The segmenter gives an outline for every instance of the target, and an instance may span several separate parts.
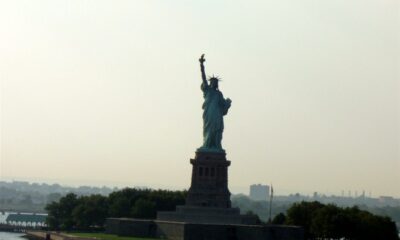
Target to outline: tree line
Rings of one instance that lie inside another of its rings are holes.
[[[318,202],[302,202],[295,203],[287,210],[286,214],[280,213],[273,219],[273,223],[278,224],[282,224],[302,226],[305,231],[306,239],[339,239],[362,240],[375,240],[379,239],[392,240],[399,240],[398,231],[396,225],[389,217],[379,216],[373,214],[367,211],[362,210],[357,207],[351,207],[341,208],[332,204],[322,204]]]
[[[113,192],[108,196],[104,196],[96,194],[87,196],[78,196],[73,193],[67,194],[58,201],[54,201],[46,205],[46,210],[48,213],[47,223],[50,229],[59,230],[84,230],[103,229],[106,218],[115,217],[125,217],[151,219],[156,217],[156,211],[173,211],[176,205],[184,205],[187,191],[177,191],[159,190],[143,189],[127,188],[122,190]]]
[[[85,196],[78,196],[72,193],[68,194],[57,201],[54,201],[46,206],[48,214],[47,222],[50,229],[57,230],[103,230],[106,218],[115,217],[124,217],[148,219],[155,219],[157,211],[174,211],[176,205],[184,205],[187,191],[176,191],[141,189],[132,189],[128,188],[111,193],[109,196],[95,195]],[[324,204],[317,202],[302,202],[291,205],[284,213],[277,214],[271,223],[276,224],[282,224],[302,226],[305,231],[306,239],[332,239],[371,240],[381,239],[390,240],[399,240],[397,229],[394,222],[388,217],[378,216],[357,207],[350,207],[342,208],[332,204]]]

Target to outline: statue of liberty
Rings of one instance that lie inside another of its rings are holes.
[[[218,77],[210,77],[209,80],[210,83],[207,82],[204,65],[205,59],[203,54],[199,60],[200,62],[202,80],[201,89],[203,92],[204,98],[204,102],[202,107],[203,111],[203,145],[197,150],[203,152],[225,152],[222,148],[221,144],[222,138],[222,134],[224,129],[223,116],[226,115],[231,105],[231,100],[228,98],[224,100],[223,94],[219,91],[218,84],[220,80]]]

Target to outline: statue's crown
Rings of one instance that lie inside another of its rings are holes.
[[[210,76],[208,80],[211,81],[221,81],[221,78],[218,76],[214,76],[214,74],[211,78]]]

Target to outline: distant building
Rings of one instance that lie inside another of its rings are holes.
[[[379,200],[379,203],[383,206],[398,206],[400,203],[400,201],[390,196],[380,196],[378,200]]]
[[[249,195],[252,200],[260,201],[263,200],[265,201],[268,200],[270,191],[270,187],[268,185],[254,184],[250,186],[250,193]]]
[[[315,199],[319,197],[318,192],[314,192],[313,195],[314,200]]]

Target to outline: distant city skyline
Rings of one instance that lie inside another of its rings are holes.
[[[276,1],[186,1],[112,1],[108,0],[84,1],[50,0],[38,1],[0,1],[0,109],[0,181],[8,179],[37,181],[46,180],[66,184],[143,186],[181,189],[189,188],[191,169],[189,161],[202,143],[202,104],[201,79],[198,58],[202,53],[206,54],[206,71],[208,75],[216,74],[222,78],[219,86],[226,97],[232,98],[232,106],[224,120],[225,128],[222,145],[232,163],[229,170],[229,188],[234,193],[248,191],[245,187],[255,183],[273,184],[277,194],[295,192],[323,192],[341,194],[342,190],[372,191],[373,196],[386,195],[400,197],[400,27],[400,2],[396,0]]]
[[[103,196],[109,196],[110,193],[123,191],[122,188],[116,188],[87,186],[71,187],[58,184],[36,183],[31,183],[24,181],[15,181],[11,182],[5,181],[0,181],[0,223],[5,221],[7,212],[23,212],[44,213],[46,204],[59,200],[68,194],[72,193],[78,196],[87,196],[95,194],[99,194]],[[272,203],[277,211],[274,211],[274,215],[280,212],[285,212],[287,208],[296,202],[298,203],[304,201],[306,202],[317,201],[324,204],[333,204],[343,207],[348,207],[357,206],[362,209],[367,209],[373,212],[379,212],[379,214],[391,216],[399,225],[399,217],[397,211],[400,206],[400,198],[396,198],[389,196],[372,197],[364,196],[355,197],[330,195],[314,192],[314,194],[308,195],[301,193],[294,193],[286,195],[274,195]],[[254,184],[250,186],[250,194],[235,194],[231,196],[232,205],[256,212],[261,217],[265,219],[269,216],[265,213],[271,199],[266,192],[267,185]]]
[[[189,187],[184,187],[164,185],[152,185],[154,186],[146,185],[136,185],[128,183],[109,183],[103,184],[100,182],[93,182],[81,180],[68,181],[64,182],[63,181],[59,182],[55,180],[38,180],[20,179],[18,180],[10,178],[4,178],[0,180],[0,181],[12,183],[13,182],[27,182],[31,184],[46,184],[51,185],[55,184],[64,187],[70,187],[74,188],[81,187],[95,187],[102,188],[100,187],[115,188],[121,189],[126,187],[133,188],[148,188],[157,189],[182,190],[187,190]],[[363,191],[365,191],[365,196],[374,198],[385,197],[387,196],[397,198],[395,199],[400,199],[400,197],[395,195],[376,195],[373,191],[360,189],[345,189],[339,192],[325,191],[311,191],[305,190],[301,191],[298,189],[281,189],[274,187],[274,196],[286,196],[290,195],[299,194],[306,196],[312,197],[316,193],[320,196],[325,196],[329,197],[332,196],[341,197],[341,196],[353,198],[360,197],[362,196]],[[251,185],[259,184],[261,183],[255,183],[247,186],[230,186],[231,194],[243,194],[250,197],[249,192]],[[342,191],[344,191],[345,195],[342,195]],[[267,184],[261,184],[269,186],[271,186]],[[351,193],[349,196],[349,191]],[[358,194],[356,195],[356,191]]]

